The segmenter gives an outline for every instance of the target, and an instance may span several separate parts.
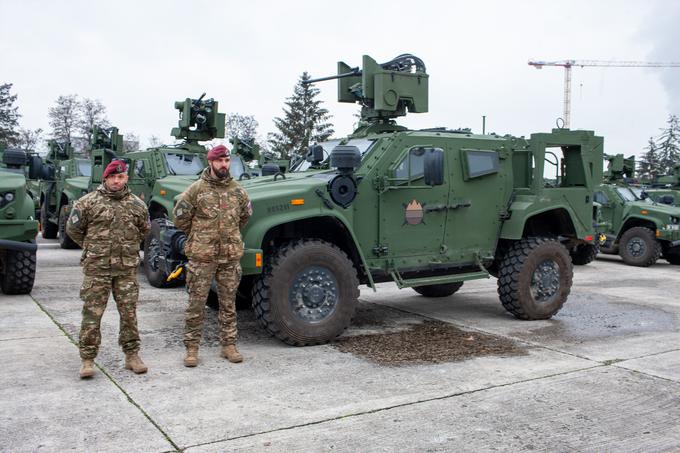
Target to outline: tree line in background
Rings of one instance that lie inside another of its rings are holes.
[[[283,110],[283,115],[274,119],[276,131],[268,134],[264,141],[258,134],[258,123],[253,116],[234,113],[227,115],[226,126],[227,138],[231,140],[238,139],[243,145],[241,149],[246,160],[257,159],[260,154],[273,158],[288,159],[299,153],[304,153],[310,144],[327,140],[334,132],[328,111],[321,106],[322,102],[316,98],[320,91],[312,85],[303,82],[310,79],[310,75],[305,71],[295,85],[292,96],[285,99]],[[100,100],[85,98],[72,94],[59,96],[52,107],[48,108],[48,117],[51,130],[47,138],[63,142],[70,142],[79,152],[87,152],[91,128],[95,125],[104,128],[111,127],[107,117],[106,108]],[[35,151],[45,137],[42,129],[27,129],[19,127],[20,114],[16,105],[17,95],[11,93],[12,83],[0,84],[0,142],[29,151]],[[124,145],[125,151],[139,150],[139,137],[133,133],[126,133]],[[150,147],[161,146],[162,142],[157,136],[152,135],[147,139]]]
[[[655,177],[664,175],[671,174],[674,166],[680,164],[680,121],[676,115],[669,115],[668,119],[665,127],[660,129],[660,133],[656,138],[650,137],[647,145],[638,165],[638,176],[644,179],[653,180]]]

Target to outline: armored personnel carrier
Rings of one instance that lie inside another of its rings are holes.
[[[33,288],[36,269],[36,256],[37,246],[35,240],[38,230],[38,222],[34,217],[34,203],[26,188],[26,180],[23,167],[27,164],[27,157],[24,151],[16,149],[5,149],[4,145],[0,144],[0,288],[4,294],[29,294]]]
[[[411,288],[425,297],[450,297],[468,280],[498,277],[498,292],[502,306],[519,319],[546,319],[558,312],[566,301],[572,285],[572,264],[569,249],[594,243],[592,193],[602,178],[603,139],[590,131],[554,130],[525,138],[475,134],[444,129],[410,130],[396,123],[397,116],[428,111],[428,75],[423,61],[412,55],[402,55],[384,64],[364,55],[361,68],[338,63],[338,75],[316,81],[338,78],[338,101],[362,105],[360,126],[349,136],[329,144],[314,144],[308,151],[304,170],[254,179],[244,184],[252,201],[254,214],[242,232],[243,240],[233,237],[234,247],[246,247],[241,263],[243,276],[239,293],[249,298],[260,322],[269,333],[292,346],[325,343],[340,334],[349,325],[357,305],[360,284],[375,289],[378,282],[395,282],[399,288]],[[187,237],[168,221],[157,225],[153,234],[159,244],[155,266],[169,276],[186,262],[182,250]],[[558,183],[546,186],[543,176],[547,152],[558,158]]]

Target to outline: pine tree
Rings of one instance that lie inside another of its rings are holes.
[[[646,152],[642,155],[638,169],[638,175],[642,178],[653,180],[660,174],[660,169],[657,145],[652,136],[648,141],[648,145],[644,148]]]
[[[279,154],[282,158],[287,159],[296,154],[304,153],[309,145],[315,142],[321,142],[326,140],[334,133],[333,126],[329,121],[331,117],[327,110],[321,107],[322,101],[316,99],[319,89],[310,84],[304,84],[303,82],[310,79],[310,75],[304,71],[295,87],[293,95],[286,99],[283,118],[275,118],[274,122],[278,132],[269,134],[269,143],[272,151]]]
[[[13,84],[8,83],[0,85],[0,142],[6,143],[8,145],[15,145],[19,137],[18,126],[18,120],[21,115],[18,112],[18,107],[14,105],[18,95],[9,94]]]
[[[666,128],[662,129],[660,135],[657,140],[658,158],[660,174],[667,174],[671,173],[674,165],[680,162],[680,121],[676,115],[669,115]]]

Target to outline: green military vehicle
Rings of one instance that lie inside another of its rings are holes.
[[[70,143],[53,140],[48,140],[49,151],[44,160],[40,156],[34,155],[29,158],[29,174],[31,179],[40,181],[40,221],[42,236],[47,239],[59,239],[60,246],[65,249],[78,248],[77,244],[69,238],[65,231],[65,223],[67,219],[70,205],[76,200],[88,192],[88,186],[90,175],[90,160],[84,156],[76,155]]]
[[[410,287],[425,297],[444,297],[455,293],[465,281],[496,276],[501,304],[518,319],[548,319],[561,309],[571,289],[573,270],[569,251],[581,245],[593,245],[592,194],[602,175],[602,138],[589,131],[554,130],[550,133],[533,134],[529,139],[475,134],[443,129],[413,130],[397,125],[394,119],[409,112],[418,113],[428,110],[428,75],[421,60],[409,54],[380,65],[366,55],[361,70],[339,62],[338,101],[362,104],[362,124],[352,135],[334,144],[326,166],[323,143],[309,147],[307,170],[260,178],[243,183],[252,201],[253,215],[242,233],[246,251],[241,261],[243,278],[238,292],[249,295],[258,319],[269,333],[291,345],[319,344],[337,337],[350,323],[358,303],[359,284],[375,288],[377,282],[395,282],[399,288]],[[155,265],[167,275],[184,264],[183,246],[187,237],[167,220],[152,233],[160,245]],[[559,154],[560,184],[548,188],[543,181],[544,161],[547,150]],[[241,239],[231,237],[234,247],[241,247]]]
[[[680,206],[680,164],[674,165],[674,166],[671,174],[658,177],[651,185],[645,189],[645,193],[653,200],[657,202],[674,206]]]
[[[629,186],[625,181],[626,177],[632,177],[635,167],[634,157],[625,158],[621,154],[614,156],[607,156],[608,166],[606,181],[597,188],[594,195],[594,201],[600,204],[602,216],[607,226],[603,232],[607,238],[601,249],[602,254],[619,254],[625,263],[629,265],[645,267],[653,265],[661,256],[672,264],[680,264],[680,208],[658,203],[649,198],[641,188]]]
[[[27,164],[27,155],[23,150],[13,149],[5,149],[4,145],[0,144],[0,288],[4,294],[27,294],[31,292],[35,279],[37,246],[35,240],[38,230],[38,222],[34,217],[34,203],[26,188],[26,180],[23,167]]]

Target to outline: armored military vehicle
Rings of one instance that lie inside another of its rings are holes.
[[[600,248],[602,253],[619,254],[626,264],[644,267],[650,266],[662,257],[672,264],[680,264],[680,208],[658,203],[649,198],[641,188],[629,186],[625,181],[625,177],[632,177],[635,167],[634,157],[625,158],[621,153],[615,156],[607,156],[608,166],[606,181],[597,188],[594,195],[594,200],[601,205],[602,216],[609,226],[604,232],[607,242]]]
[[[65,231],[65,224],[68,217],[69,207],[73,202],[88,192],[88,187],[91,171],[91,161],[85,156],[80,156],[75,153],[70,143],[53,140],[48,140],[49,151],[44,160],[40,156],[34,155],[29,158],[29,172],[31,179],[40,180],[40,220],[42,236],[47,239],[53,239],[58,238],[61,247],[67,249],[78,248],[77,244],[69,238]]]
[[[395,282],[400,289],[410,287],[425,297],[446,297],[456,292],[466,281],[497,276],[501,304],[519,319],[548,319],[560,310],[572,286],[572,264],[568,250],[593,242],[592,195],[602,176],[602,138],[589,131],[556,130],[534,134],[528,139],[494,135],[481,135],[444,129],[410,130],[396,124],[395,117],[428,111],[428,76],[423,62],[413,55],[402,55],[382,65],[366,55],[361,68],[338,63],[338,101],[362,104],[362,123],[353,134],[333,144],[325,170],[323,143],[309,147],[306,171],[253,179],[244,184],[252,201],[254,214],[242,233],[246,251],[241,261],[243,276],[239,293],[249,294],[258,319],[268,332],[292,346],[325,343],[340,334],[349,325],[356,308],[361,283],[375,289],[378,282]],[[159,245],[155,266],[169,276],[185,262],[183,248],[186,237],[167,220],[153,231]],[[559,180],[552,188],[544,185],[544,158],[549,151],[558,158]],[[239,238],[231,238],[234,247],[244,246]]]
[[[37,247],[35,240],[38,230],[38,222],[34,217],[34,204],[26,189],[26,180],[23,168],[26,164],[27,159],[25,151],[14,149],[5,149],[4,145],[0,144],[0,288],[4,294],[29,294],[33,288],[36,268],[36,255]]]
[[[650,186],[645,189],[645,193],[653,200],[657,202],[674,206],[680,206],[680,164],[678,164],[673,167],[671,174],[658,177]]]

